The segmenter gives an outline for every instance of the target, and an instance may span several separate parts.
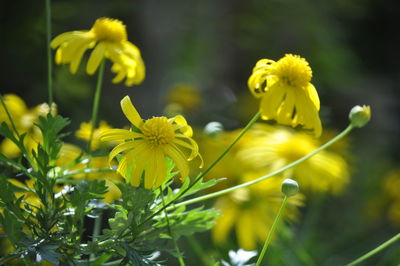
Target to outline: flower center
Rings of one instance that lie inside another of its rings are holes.
[[[272,68],[271,73],[279,78],[279,80],[289,86],[299,88],[306,87],[311,80],[312,75],[312,71],[307,61],[303,58],[297,55],[287,54],[285,56],[274,64],[274,68]]]
[[[153,118],[146,120],[142,128],[142,131],[145,137],[150,144],[154,146],[158,146],[164,144],[168,144],[172,142],[175,136],[175,133],[173,127],[168,121],[166,117],[153,117]]]
[[[316,147],[314,143],[310,137],[305,135],[297,135],[299,136],[292,135],[294,136],[289,136],[289,139],[287,139],[283,142],[276,145],[278,145],[277,151],[279,156],[285,159],[289,162],[292,162],[297,160],[305,156],[311,152],[316,149]]]
[[[107,18],[101,18],[97,19],[91,30],[95,35],[97,40],[110,41],[115,42],[119,42],[127,40],[127,35],[126,31],[125,26],[120,20]]]

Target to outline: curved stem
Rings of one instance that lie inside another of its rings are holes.
[[[47,52],[47,59],[48,69],[47,67],[48,73],[48,101],[49,107],[50,109],[53,102],[52,77],[52,56],[50,44],[51,38],[51,7],[50,0],[45,0],[46,4],[46,32]]]
[[[272,237],[273,234],[279,221],[285,207],[288,199],[289,198],[285,195],[282,202],[271,228],[268,233],[267,238],[265,242],[262,250],[260,253],[260,255],[256,263],[256,266],[259,266],[261,263],[267,249],[271,241]]]
[[[164,208],[164,214],[166,219],[168,232],[173,242],[175,250],[177,253],[178,260],[181,266],[185,266],[185,264],[175,237],[174,237],[171,229],[169,220],[167,211]],[[165,202],[163,192],[161,186],[160,188],[160,193],[162,201],[163,206],[165,207]]]
[[[88,148],[89,152],[91,150],[91,146],[93,139],[94,131],[97,126],[98,113],[99,109],[99,105],[101,96],[102,84],[104,73],[105,64],[105,60],[103,59],[100,65],[99,70],[96,87],[92,111],[91,125],[92,125],[89,139],[88,144]]]
[[[174,207],[178,207],[184,205],[191,204],[212,198],[231,192],[240,188],[246,187],[260,182],[279,174],[301,163],[323,150],[330,146],[342,138],[346,135],[354,128],[350,124],[348,127],[335,137],[326,143],[307,155],[279,169],[271,173],[251,181],[244,183],[222,190],[202,196],[185,201],[174,205]]]
[[[346,265],[347,266],[351,266],[356,265],[374,255],[381,251],[398,240],[400,240],[400,233],[393,237],[377,247],[359,258],[353,261]]]
[[[259,118],[261,116],[260,112],[257,112],[235,139],[208,168],[203,172],[198,175],[192,184],[189,185],[186,189],[181,192],[173,199],[160,209],[151,215],[140,224],[137,226],[139,227],[147,222],[164,210],[174,202],[186,194],[187,190],[188,191],[196,184],[215,166],[233,147],[240,139],[252,126]]]

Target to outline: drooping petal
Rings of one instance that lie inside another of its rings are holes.
[[[86,70],[89,75],[93,74],[96,71],[104,57],[104,56],[106,49],[107,48],[105,43],[103,42],[99,42],[91,54],[87,64],[87,66]]]
[[[169,145],[168,145],[164,147],[163,148],[163,149],[166,155],[173,160],[177,168],[180,172],[182,182],[184,180],[185,180],[189,173],[189,168],[186,159],[178,152],[180,151],[176,149]]]
[[[230,206],[234,204],[229,204],[226,199],[219,199],[216,204],[215,208],[221,210],[222,214],[221,216],[217,218],[216,224],[212,229],[212,234],[213,240],[217,243],[223,243],[227,238],[229,232],[232,228],[236,220],[237,215],[238,213],[238,209],[234,207],[236,206]]]
[[[246,250],[253,250],[255,247],[255,238],[252,223],[253,225],[252,220],[255,219],[252,214],[247,211],[243,211],[240,216],[241,217],[237,217],[236,229],[236,233],[238,240],[239,243],[242,248]]]
[[[318,94],[314,86],[310,83],[309,83],[306,89],[307,92],[312,102],[318,111],[320,110],[320,102]]]
[[[126,140],[143,137],[143,135],[139,133],[130,131],[131,130],[119,129],[108,129],[110,130],[105,130],[100,137],[102,142],[111,141],[117,141],[122,142]]]
[[[156,152],[155,159],[156,172],[155,174],[156,178],[154,186],[156,188],[162,185],[164,182],[166,178],[167,173],[166,168],[166,163],[164,155],[162,151],[161,150]]]
[[[144,185],[146,189],[152,189],[156,179],[157,165],[157,152],[151,152],[151,154],[150,158],[148,158],[147,162],[147,166],[145,172],[145,174]]]
[[[179,127],[178,126],[179,131],[181,131],[185,136],[192,137],[193,133],[193,132],[192,128],[188,125],[186,120],[182,115],[178,115],[168,120],[169,121],[170,121],[177,124]]]
[[[140,145],[140,141],[138,144],[136,141],[129,141],[120,144],[113,148],[109,155],[109,163],[113,160],[115,156],[122,152],[124,152],[128,150],[132,149],[138,146],[139,143]]]
[[[121,107],[123,111],[123,112],[130,122],[136,127],[140,129],[143,123],[143,121],[136,109],[133,105],[131,101],[129,96],[125,96],[121,101]]]

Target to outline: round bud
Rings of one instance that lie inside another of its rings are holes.
[[[349,118],[353,126],[356,127],[360,128],[366,125],[369,121],[371,117],[371,113],[370,106],[366,106],[366,105],[361,106],[357,105],[352,108],[349,114]]]
[[[223,132],[224,129],[222,124],[220,122],[214,121],[212,122],[210,122],[205,126],[204,131],[207,135],[214,136],[216,136],[222,132]]]
[[[290,197],[296,195],[299,191],[299,187],[298,183],[294,180],[290,179],[285,179],[282,184],[281,189],[282,192],[285,196]]]

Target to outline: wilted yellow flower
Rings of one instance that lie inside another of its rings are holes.
[[[307,134],[284,128],[268,126],[269,125],[256,124],[249,133],[248,141],[245,142],[238,153],[238,157],[246,163],[256,169],[267,169],[271,172],[277,170],[290,163],[301,158],[310,153],[319,147],[321,143]],[[317,192],[325,192],[340,193],[348,183],[350,176],[348,166],[345,160],[338,154],[328,150],[323,150],[310,158],[286,171],[283,175],[297,180],[302,189]]]
[[[106,121],[100,121],[99,125],[100,126],[93,131],[93,136],[91,144],[91,150],[95,150],[95,149],[99,148],[100,144],[101,144],[100,139],[101,134],[106,130],[111,129],[111,128]],[[75,133],[76,137],[83,140],[88,141],[90,140],[90,136],[92,128],[92,123],[90,122],[82,122],[79,129]]]
[[[252,250],[256,248],[257,243],[264,243],[268,231],[271,227],[275,217],[282,202],[283,196],[281,190],[282,178],[275,177],[245,188],[239,189],[228,195],[218,198],[216,203],[215,208],[220,210],[222,215],[216,219],[216,224],[212,229],[212,234],[213,240],[217,243],[221,243],[225,242],[230,231],[235,230],[238,242],[241,248],[248,250]],[[283,216],[284,219],[294,221],[298,215],[298,211],[297,207],[303,205],[304,195],[298,194],[289,198]],[[251,174],[244,178],[244,181],[249,181],[260,176]]]
[[[293,127],[300,125],[304,128],[313,130],[316,136],[320,136],[322,131],[321,123],[318,112],[320,108],[320,103],[318,94],[315,88],[311,83],[312,71],[307,61],[298,55],[287,54],[276,62],[269,59],[262,59],[257,62],[248,81],[248,86],[252,94],[257,98],[261,98],[260,109],[262,119],[267,120],[272,119],[283,125],[289,125]]]
[[[51,112],[54,116],[57,112],[55,103],[50,110],[49,106],[45,103],[39,105],[29,110],[25,103],[19,96],[12,94],[8,94],[4,96],[4,102],[17,129],[19,134],[25,134],[24,143],[28,151],[36,150],[38,145],[42,140],[42,135],[40,129],[35,125],[39,120],[39,116],[44,116]],[[19,149],[10,139],[5,138],[0,145],[0,152],[9,157],[17,157],[21,152]],[[2,105],[0,105],[0,122],[6,122],[11,129],[12,127],[11,123]]]
[[[102,141],[116,141],[121,143],[113,149],[109,156],[109,161],[119,154],[124,153],[123,157],[120,161],[117,171],[135,186],[139,186],[141,182],[143,170],[145,172],[144,179],[144,186],[149,189],[159,187],[165,180],[167,174],[166,161],[167,157],[172,159],[180,173],[182,181],[188,176],[189,172],[188,162],[198,156],[201,159],[198,149],[197,143],[191,138],[193,131],[182,116],[176,116],[169,119],[165,117],[154,117],[143,121],[139,114],[131,102],[128,95],[121,100],[121,107],[125,115],[132,124],[135,130],[115,129],[111,129],[104,132],[102,136]],[[181,149],[182,147],[191,151],[188,158]]]
[[[82,31],[77,31],[67,32],[59,35],[52,40],[51,45],[52,49],[57,49],[55,57],[56,64],[70,64],[70,69],[71,73],[76,73],[83,55],[87,49],[94,49],[89,59],[86,69],[88,74],[93,74],[97,69],[104,58],[108,58],[113,62],[112,71],[118,74],[112,81],[117,84],[126,78],[125,84],[128,86],[141,83],[145,76],[145,67],[138,48],[127,40],[127,35],[125,25],[120,21],[116,19],[106,18],[98,18],[90,30]]]

